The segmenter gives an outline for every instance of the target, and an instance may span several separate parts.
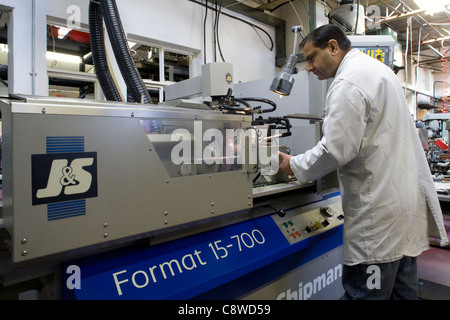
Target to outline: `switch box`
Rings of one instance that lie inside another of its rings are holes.
[[[311,204],[289,210],[285,210],[287,214],[283,217],[280,217],[277,213],[271,216],[283,234],[290,243],[294,244],[307,238],[331,229],[342,224],[344,215],[341,204],[341,197],[334,197]]]

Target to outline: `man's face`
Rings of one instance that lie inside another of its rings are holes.
[[[303,48],[307,64],[307,71],[313,73],[317,76],[319,80],[323,80],[328,79],[334,77],[340,62],[337,58],[337,53],[338,47],[336,48],[337,44],[330,42],[335,40],[330,40],[329,44],[325,49],[321,49],[313,45],[311,41],[306,42]]]

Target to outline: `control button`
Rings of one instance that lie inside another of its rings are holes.
[[[343,220],[344,219],[344,215],[340,214],[342,215],[340,215],[336,218],[338,218],[338,220]]]
[[[320,208],[320,212],[326,217],[330,217],[334,216],[335,213],[333,209],[329,207],[325,206],[327,207],[324,207]]]
[[[316,230],[319,229],[323,228],[322,227],[322,224],[318,221],[316,221],[313,226]]]
[[[294,226],[293,222],[289,220],[290,221],[284,222],[283,221],[283,225],[287,230],[287,228],[292,227]]]
[[[291,233],[290,236],[294,239],[296,239],[296,234],[295,233]]]
[[[330,224],[328,220],[326,220],[322,222],[322,226],[325,227],[326,227]]]
[[[306,232],[309,233],[312,231],[310,227],[307,226],[305,229]]]
[[[301,235],[302,234],[298,231],[296,231],[296,234],[299,238]]]

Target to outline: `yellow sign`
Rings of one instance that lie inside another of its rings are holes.
[[[226,81],[227,83],[231,83],[233,80],[232,79],[232,75],[229,73],[227,73],[226,76]]]
[[[360,48],[360,51],[378,60],[383,63],[387,62],[385,61],[387,57],[388,53],[388,49],[376,48],[377,49],[367,48]]]

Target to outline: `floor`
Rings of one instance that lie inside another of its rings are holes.
[[[450,246],[443,248],[437,245],[433,245],[430,250],[424,252],[418,259],[419,294],[420,299],[435,300],[450,300]],[[444,222],[450,240],[450,202],[441,202],[441,205],[444,217]]]

